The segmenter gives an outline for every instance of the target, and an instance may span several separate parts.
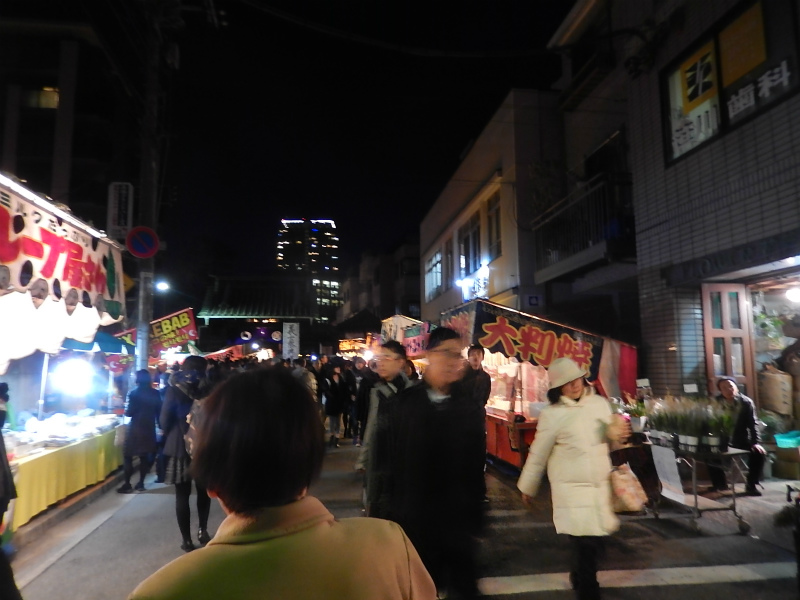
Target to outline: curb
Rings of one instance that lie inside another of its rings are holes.
[[[51,528],[60,523],[92,503],[104,494],[118,486],[124,478],[124,473],[121,466],[102,481],[77,492],[47,509],[14,532],[11,544],[17,551],[30,543],[42,538]]]

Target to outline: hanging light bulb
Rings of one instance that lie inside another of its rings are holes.
[[[800,303],[800,287],[795,287],[787,290],[785,296],[791,301],[796,303]]]

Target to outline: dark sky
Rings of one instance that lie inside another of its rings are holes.
[[[170,152],[172,178],[177,188],[177,202],[166,207],[162,221],[168,246],[163,269],[183,271],[192,262],[214,273],[257,274],[273,267],[277,227],[281,217],[333,218],[339,227],[343,258],[353,263],[364,250],[385,251],[418,232],[419,223],[459,163],[459,155],[480,132],[511,87],[548,87],[557,78],[559,61],[540,52],[573,2],[548,0],[482,0],[471,2],[375,0],[307,2],[272,0],[242,0],[216,4],[227,13],[228,26],[214,30],[201,15],[186,15],[187,29],[179,36],[181,64],[171,105],[176,137]],[[320,31],[318,26],[337,32],[333,35]],[[270,13],[285,10],[286,18]]]

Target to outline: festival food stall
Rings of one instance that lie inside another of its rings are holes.
[[[90,368],[93,360],[102,363],[108,359],[96,350],[98,328],[119,322],[125,313],[121,247],[62,207],[57,206],[6,176],[0,175],[0,358],[0,380],[9,385],[10,403],[18,418],[8,419],[3,434],[19,497],[6,515],[12,530],[28,521],[31,517],[74,492],[99,481],[122,464],[121,450],[113,444],[117,415],[93,415],[97,410],[87,407],[90,398],[59,390],[57,399],[62,402],[66,393],[74,400],[73,410],[49,411],[47,401],[57,396],[50,393],[58,364],[64,363],[63,373],[75,377],[77,366]],[[101,364],[91,375],[101,381],[95,388],[98,406],[108,397],[109,384]],[[67,356],[82,351],[83,357]],[[117,368],[126,361],[116,359]],[[71,343],[80,346],[65,350]],[[67,358],[78,361],[69,365]]]
[[[538,415],[547,402],[548,382],[546,368],[557,357],[569,357],[590,372],[589,379],[598,388],[598,392],[609,397],[621,397],[623,393],[635,394],[636,388],[637,355],[635,346],[580,330],[484,300],[474,300],[442,314],[441,324],[460,332],[465,347],[477,343],[486,349],[484,367],[492,379],[492,391],[486,408],[487,430],[487,453],[521,469],[534,437]]]

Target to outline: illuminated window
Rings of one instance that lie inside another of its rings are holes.
[[[24,92],[22,99],[22,105],[28,108],[57,109],[59,104],[59,92],[58,88],[48,87],[44,87],[38,90],[32,90]]]
[[[440,294],[442,290],[442,256],[441,251],[437,251],[426,261],[425,284],[426,300],[431,300]]]
[[[460,228],[458,233],[459,241],[459,249],[460,277],[464,278],[475,272],[480,266],[480,215],[476,211],[465,225]]]

